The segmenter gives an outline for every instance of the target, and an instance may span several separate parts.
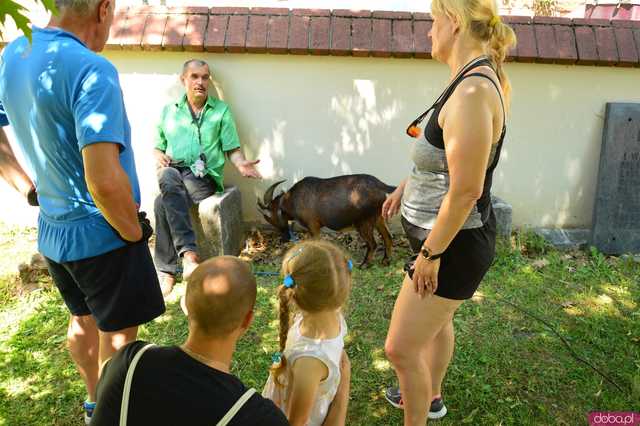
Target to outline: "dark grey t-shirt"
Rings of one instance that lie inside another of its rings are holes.
[[[137,365],[132,383],[128,415],[128,425],[207,426],[215,425],[247,390],[237,377],[212,368],[194,359],[175,346],[167,347],[158,346],[148,349],[142,356]],[[128,367],[136,353],[148,343],[136,341],[122,348],[104,367],[97,391],[97,405],[91,421],[91,426],[118,426],[124,383]],[[228,425],[233,426],[284,426],[289,424],[284,414],[269,400],[256,393],[244,405]]]

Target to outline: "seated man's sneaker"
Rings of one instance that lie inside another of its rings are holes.
[[[84,415],[84,419],[85,425],[89,425],[91,421],[91,418],[95,409],[97,403],[93,402],[86,401],[83,403]]]
[[[188,316],[188,311],[186,305],[186,294],[183,294],[180,299],[180,307],[185,316]]]
[[[176,282],[175,276],[171,274],[163,272],[159,272],[158,276],[161,290],[163,297],[167,297],[172,291]]]
[[[187,280],[188,280],[192,273],[199,264],[199,262],[195,261],[192,259],[186,256],[184,256],[182,260],[182,279],[186,281]]]
[[[428,414],[428,418],[432,420],[439,419],[443,417],[447,414],[447,410],[444,404],[441,396],[438,396],[432,400]],[[385,393],[385,397],[388,402],[396,408],[403,409],[403,403],[401,393],[399,387],[388,387]]]

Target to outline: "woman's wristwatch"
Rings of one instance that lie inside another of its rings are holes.
[[[444,252],[437,254],[433,254],[429,248],[424,246],[420,249],[420,253],[427,261],[431,261],[435,260],[439,258],[443,255]]]

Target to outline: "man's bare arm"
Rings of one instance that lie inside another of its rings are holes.
[[[139,241],[142,237],[142,229],[139,223],[137,213],[137,207],[133,198],[130,181],[119,160],[119,146],[114,143],[95,143],[82,148],[85,178],[89,191],[96,205],[109,223],[120,235],[124,239],[128,241]]]

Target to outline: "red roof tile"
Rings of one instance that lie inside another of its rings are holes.
[[[208,16],[202,15],[189,15],[184,37],[183,40],[183,48],[187,51],[203,51],[207,32],[206,32],[208,20]]]
[[[246,51],[246,47],[245,47],[247,35],[248,19],[248,15],[236,15],[238,14],[229,16],[229,20],[227,28],[227,32],[224,44],[226,51],[233,53],[242,53]]]
[[[331,19],[327,17],[312,17],[310,23],[309,45],[311,53],[317,55],[324,55],[329,54],[330,40],[330,31]]]
[[[293,54],[309,54],[309,30],[311,18],[308,16],[299,16],[293,15],[291,19],[289,30],[289,40],[288,42],[289,52]]]
[[[369,56],[371,49],[371,45],[372,23],[371,19],[358,18],[352,20],[352,32],[351,49],[354,56]]]
[[[595,36],[592,26],[579,26],[575,28],[575,32],[578,55],[578,64],[590,65],[595,64],[599,61]]]
[[[183,50],[183,41],[189,16],[185,14],[169,14],[167,20],[162,42],[162,47],[166,50],[179,51]]]
[[[268,32],[267,51],[270,53],[282,54],[287,53],[287,48],[289,29],[289,16],[276,15],[274,16],[270,16],[268,23]]]
[[[268,18],[266,15],[252,15],[249,17],[248,28],[246,38],[246,48],[248,52],[255,53],[265,53],[267,50]]]
[[[421,21],[414,21],[414,40],[415,58],[431,58],[431,51],[432,47],[431,38],[429,37],[429,33],[431,30],[432,25],[432,21],[428,20]]]
[[[376,57],[390,57],[392,52],[391,43],[392,34],[391,29],[391,25],[392,21],[387,19],[372,19],[372,55]]]
[[[599,60],[599,64],[607,64],[614,65],[618,63],[619,57],[614,32],[612,27],[596,27],[594,29]]]
[[[392,31],[393,35],[392,42],[392,49],[394,57],[402,57],[407,58],[413,56],[415,51],[414,46],[412,22],[408,20],[393,20]]]
[[[229,19],[229,15],[213,15],[209,17],[205,43],[205,49],[209,52],[224,52],[224,46]]]
[[[639,60],[637,47],[634,39],[633,32],[630,28],[614,28],[614,33],[618,49],[619,59],[619,66],[632,66],[638,63]]]

